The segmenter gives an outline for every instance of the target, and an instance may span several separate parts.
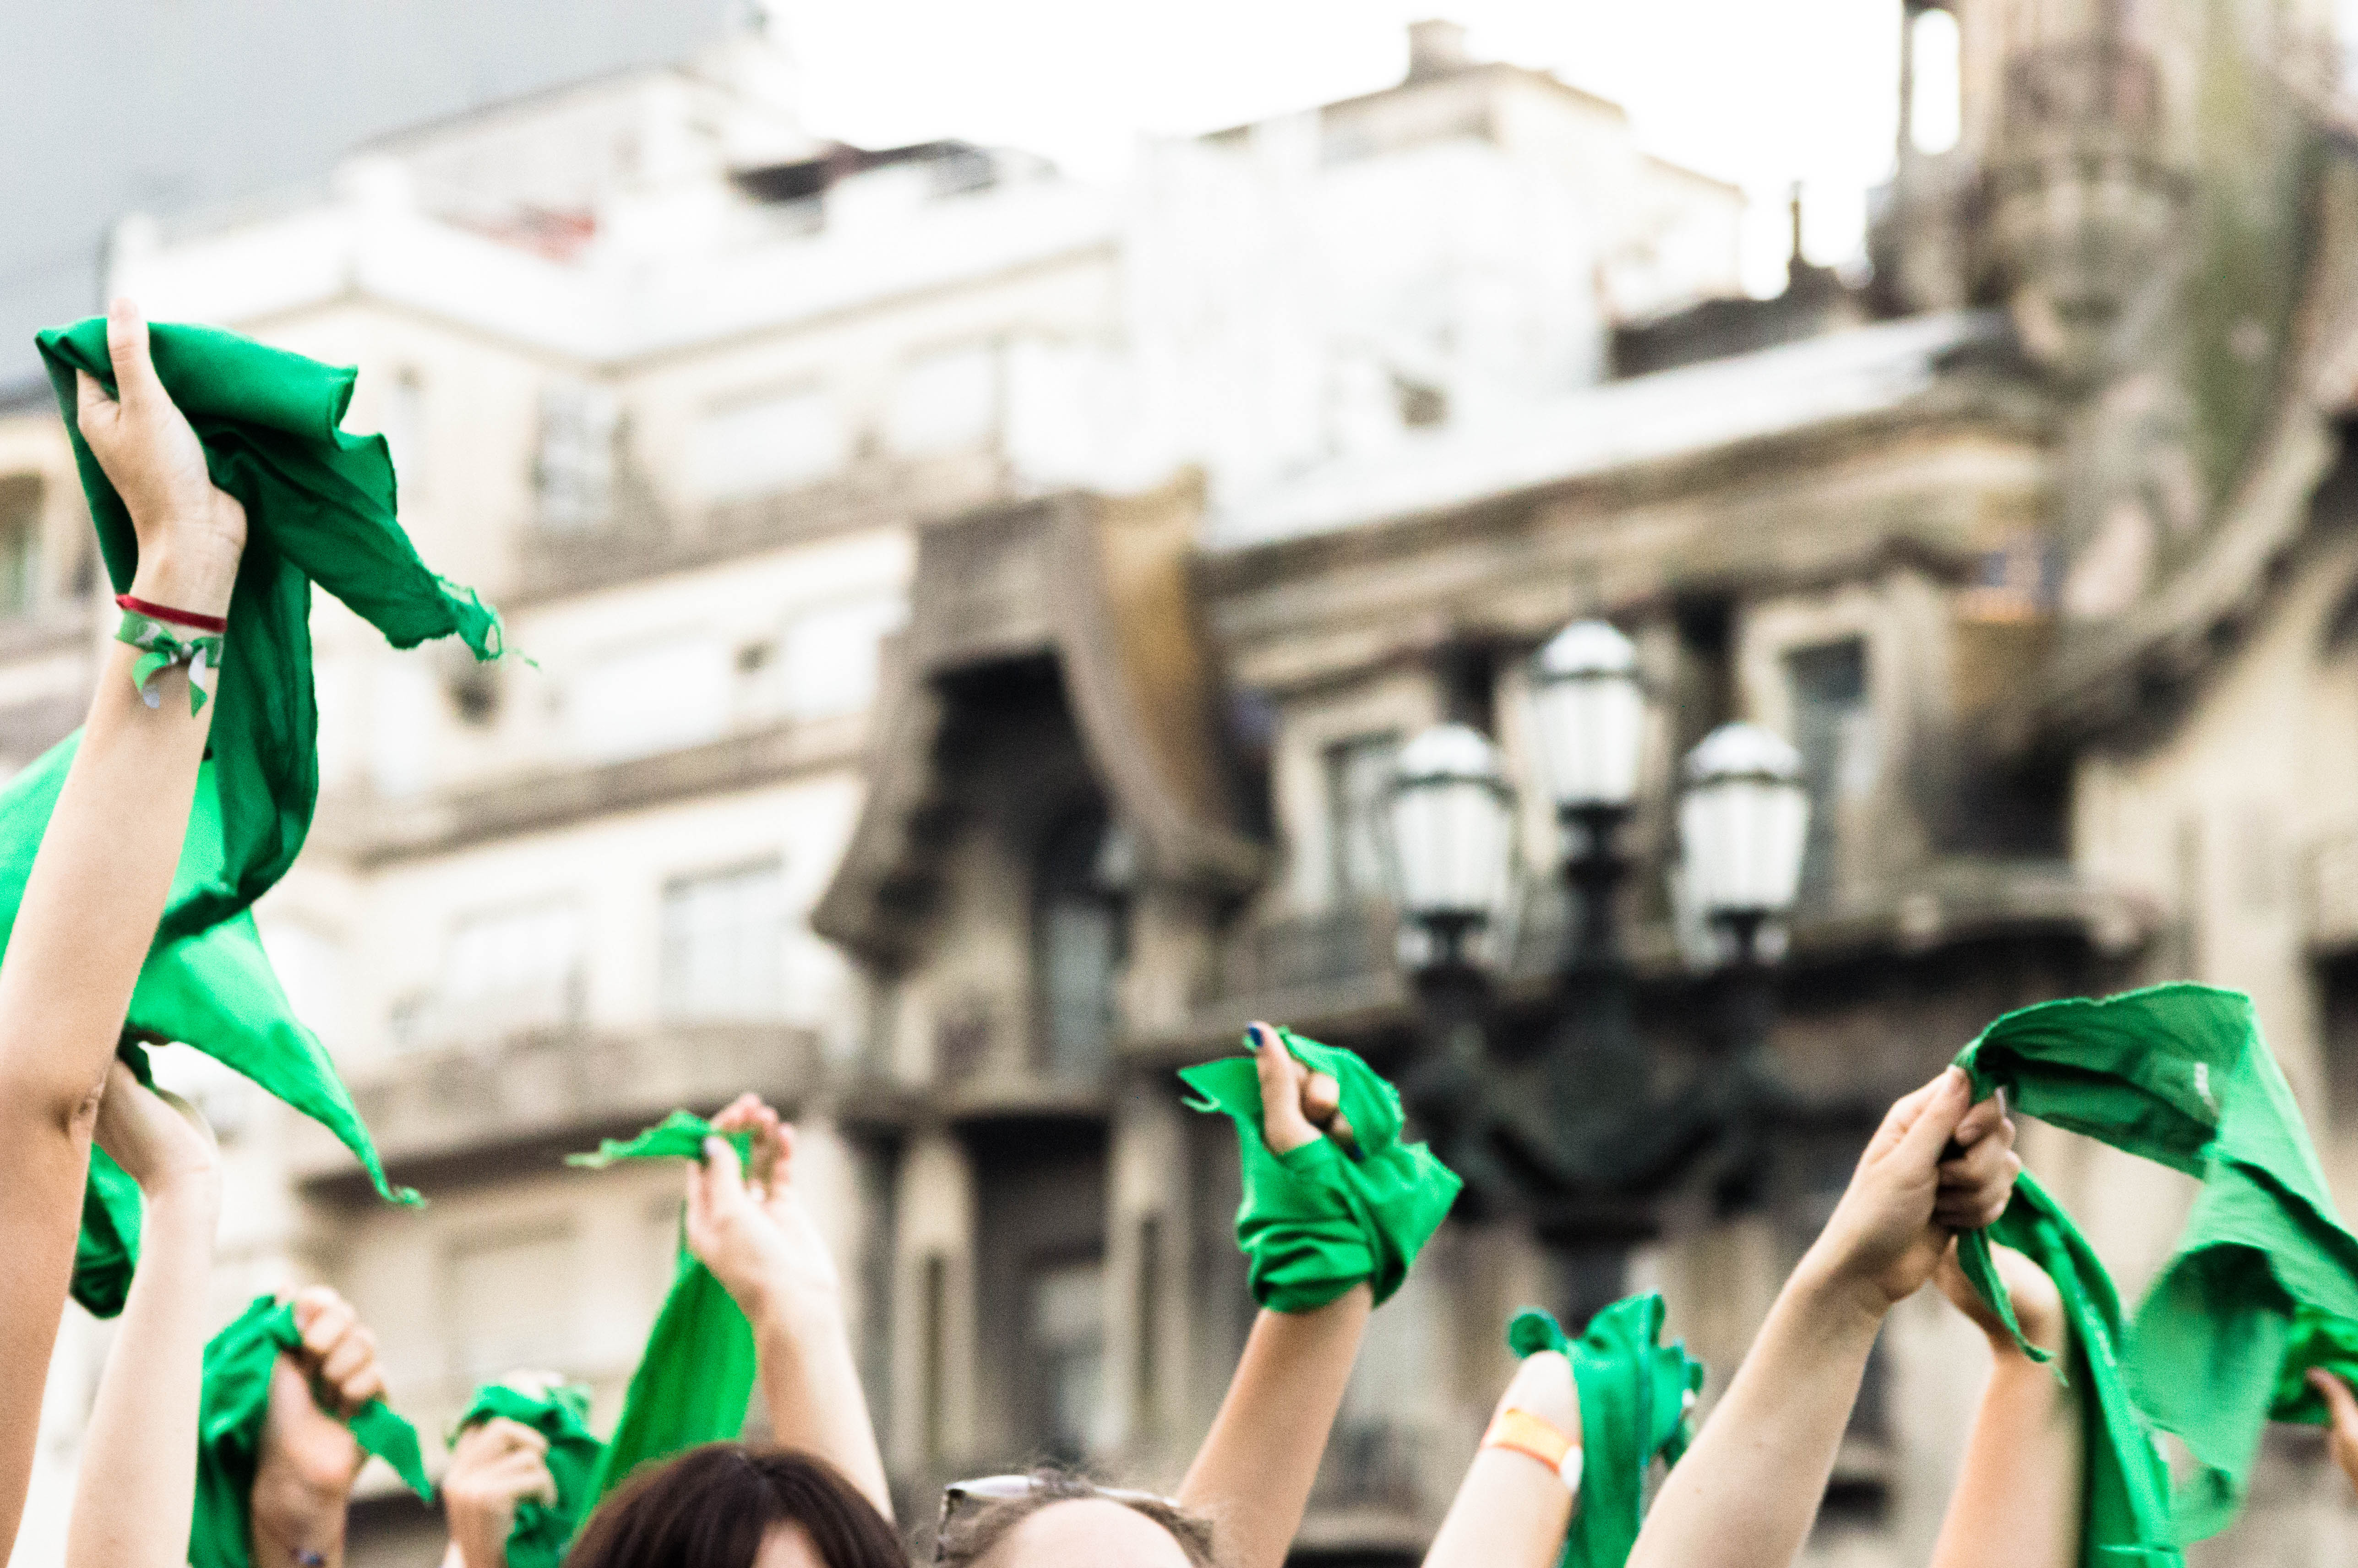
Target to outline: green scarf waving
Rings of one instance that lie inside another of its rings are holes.
[[[427,569],[396,521],[395,472],[382,438],[341,431],[356,374],[212,329],[157,323],[149,333],[157,373],[202,443],[212,481],[244,506],[249,534],[232,597],[211,747],[179,868],[128,1013],[134,1036],[192,1044],[330,1129],[352,1152],[384,1196],[397,1197],[351,1101],[319,1041],[295,1018],[262,949],[248,907],[288,869],[307,837],[317,799],[316,722],[308,616],[314,580],[402,648],[456,634],[481,658],[499,651],[497,618],[473,596]],[[126,509],[77,430],[75,371],[114,387],[103,317],[37,336],[70,438],[108,573],[117,592],[127,590],[136,567],[136,543]],[[0,789],[0,943],[5,938],[79,738],[70,737]],[[119,1310],[137,1234],[99,1176],[84,1213],[118,1221],[83,1238],[75,1296],[94,1311]]]
[[[302,1344],[291,1304],[265,1294],[216,1336],[205,1347],[200,1413],[198,1474],[189,1554],[189,1568],[251,1568],[250,1501],[278,1354]],[[433,1498],[415,1429],[379,1400],[373,1400],[349,1421],[352,1434],[364,1451],[386,1461],[422,1500]]]
[[[535,1497],[519,1500],[506,1547],[506,1568],[557,1568],[573,1534],[594,1500],[594,1476],[605,1445],[588,1429],[590,1390],[577,1384],[558,1384],[535,1392],[498,1382],[480,1387],[472,1403],[459,1422],[451,1442],[470,1427],[491,1419],[504,1418],[534,1429],[548,1441],[546,1464],[557,1490],[554,1505]]]
[[[627,1390],[622,1413],[599,1463],[590,1489],[592,1499],[602,1498],[639,1466],[701,1444],[735,1439],[741,1433],[756,1371],[756,1350],[751,1325],[724,1287],[686,1248],[684,1223],[675,1278]],[[707,1119],[681,1109],[628,1141],[606,1141],[595,1153],[570,1156],[568,1163],[597,1169],[623,1159],[704,1158],[704,1141],[715,1132]],[[741,1162],[750,1156],[751,1136],[742,1132],[730,1135]]]
[[[1579,1493],[1560,1560],[1560,1568],[1622,1568],[1639,1533],[1646,1472],[1658,1455],[1673,1465],[1682,1456],[1692,1436],[1689,1417],[1706,1369],[1685,1353],[1683,1343],[1659,1343],[1667,1311],[1660,1294],[1649,1293],[1624,1298],[1596,1313],[1577,1342],[1570,1340],[1552,1314],[1532,1308],[1519,1314],[1508,1326],[1508,1344],[1520,1357],[1553,1349],[1572,1362],[1580,1411],[1583,1457]]]
[[[2171,1541],[2182,1545],[2224,1530],[2240,1508],[2264,1426],[2269,1419],[2321,1421],[2323,1411],[2297,1388],[2300,1355],[2331,1363],[2334,1338],[2322,1325],[2358,1321],[2358,1238],[2340,1220],[2294,1100],[2244,994],[2197,985],[2173,983],[2097,1001],[2074,999],[2024,1009],[1997,1020],[1958,1057],[1980,1097],[2004,1087],[2017,1109],[2197,1177],[2202,1184],[2184,1232],[2133,1318],[2120,1368],[2129,1400],[2154,1430],[2180,1437],[2199,1468],[2170,1499]],[[2066,1217],[2033,1185],[2022,1210],[2053,1227],[2063,1248],[2085,1253]],[[1963,1260],[1994,1306],[2006,1313],[1981,1240],[1970,1238]],[[2056,1243],[2044,1255],[2018,1240],[2013,1206],[1995,1234],[2050,1268]],[[2115,1430],[2111,1447],[2134,1454],[2136,1441]],[[2074,1330],[2094,1315],[2074,1303]],[[2088,1256],[2086,1291],[2103,1274]]]
[[[1226,1113],[1237,1123],[1245,1193],[1237,1221],[1238,1241],[1248,1260],[1249,1288],[1257,1303],[1282,1314],[1322,1308],[1364,1281],[1379,1305],[1400,1288],[1417,1252],[1445,1219],[1462,1184],[1423,1144],[1402,1143],[1403,1117],[1397,1091],[1355,1054],[1279,1029],[1276,1036],[1298,1061],[1337,1080],[1341,1109],[1358,1145],[1355,1154],[1324,1136],[1282,1156],[1271,1151],[1263,1138],[1258,1071],[1250,1057],[1229,1057],[1184,1068],[1178,1075],[1193,1092],[1186,1103],[1197,1111]]]

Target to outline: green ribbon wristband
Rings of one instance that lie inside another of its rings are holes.
[[[162,695],[151,686],[156,676],[177,664],[189,666],[191,716],[200,713],[209,697],[208,681],[222,665],[224,637],[217,633],[183,638],[166,623],[135,611],[126,611],[114,639],[142,651],[131,672],[134,685],[147,708],[159,708]]]

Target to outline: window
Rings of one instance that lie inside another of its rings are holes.
[[[745,498],[810,483],[839,469],[849,458],[849,435],[832,399],[821,390],[807,389],[725,406],[708,413],[695,429],[689,457],[699,492],[715,501]]]
[[[40,479],[34,475],[0,476],[0,617],[22,616],[36,609],[39,595],[40,534],[43,488]]]
[[[1330,886],[1337,903],[1383,897],[1388,888],[1382,820],[1401,740],[1396,730],[1355,737],[1329,746],[1324,754],[1329,838]]]
[[[784,708],[793,718],[809,719],[863,710],[873,702],[877,689],[882,640],[906,622],[906,602],[893,596],[815,609],[794,619],[783,637],[782,679]]]
[[[1136,1351],[1133,1377],[1132,1400],[1136,1428],[1142,1433],[1152,1433],[1161,1423],[1162,1346],[1164,1318],[1163,1255],[1163,1227],[1161,1216],[1151,1214],[1140,1217],[1137,1227],[1138,1255],[1135,1313]]]
[[[781,866],[775,860],[672,881],[665,889],[662,921],[661,1000],[665,1017],[677,1021],[757,1021],[775,1019],[781,1014],[785,922]]]
[[[971,447],[987,441],[995,434],[999,386],[998,356],[988,345],[927,354],[909,364],[895,391],[886,420],[886,436],[894,450],[914,456]]]
[[[1100,1260],[1093,1259],[1035,1267],[1030,1284],[1026,1326],[1044,1422],[1041,1444],[1053,1461],[1073,1465],[1110,1447],[1104,1376],[1104,1271]]]
[[[571,1233],[560,1226],[462,1241],[450,1249],[446,1266],[449,1293],[448,1317],[457,1327],[457,1354],[463,1378],[470,1383],[497,1378],[519,1368],[562,1365],[572,1352],[572,1325],[565,1314],[571,1293],[550,1288],[552,1282],[578,1277],[579,1264]]]
[[[1794,652],[1786,659],[1792,697],[1794,740],[1801,758],[1811,812],[1801,881],[1804,897],[1827,891],[1834,879],[1842,808],[1872,792],[1878,761],[1868,698],[1866,658],[1864,640],[1854,638]]]
[[[560,1028],[579,1023],[584,1006],[581,925],[578,908],[568,901],[551,901],[467,916],[454,929],[434,1022],[442,1038],[493,1038],[530,1030]]]
[[[1120,890],[1127,853],[1124,837],[1110,830],[1102,814],[1093,810],[1071,817],[1045,841],[1037,872],[1034,946],[1047,1072],[1057,1076],[1095,1077],[1103,1072],[1109,1058],[1115,1025],[1119,972],[1125,959],[1126,925]]]
[[[1960,31],[1956,18],[1946,10],[1930,9],[1920,12],[1909,25],[1908,44],[1909,92],[1909,131],[1910,143],[1917,151],[1935,156],[1956,146],[1962,134],[1962,64]]]
[[[535,475],[538,527],[554,534],[594,532],[611,522],[620,414],[619,400],[611,388],[579,382],[557,382],[545,386],[541,397],[539,441]]]
[[[604,653],[587,661],[566,687],[566,724],[576,753],[592,761],[614,761],[683,748],[719,739],[728,728],[735,676],[732,649],[717,637],[680,637]]]

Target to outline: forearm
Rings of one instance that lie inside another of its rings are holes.
[[[250,1509],[250,1548],[254,1568],[341,1568],[344,1555],[350,1489],[328,1492],[283,1472],[265,1461],[257,1472]]]
[[[1302,1314],[1260,1313],[1223,1402],[1178,1495],[1184,1507],[1211,1516],[1225,1540],[1233,1568],[1281,1568],[1302,1519],[1372,1306],[1371,1292],[1363,1283],[1323,1308]]]
[[[1629,1558],[1628,1568],[1788,1568],[1813,1522],[1884,1312],[1866,1299],[1871,1292],[1840,1286],[1812,1259],[1805,1259],[1779,1297],[1729,1388],[1683,1460],[1670,1472]]]
[[[150,1195],[145,1207],[142,1254],[95,1400],[76,1479],[66,1553],[70,1568],[171,1568],[186,1563],[194,1493],[206,1292],[219,1201],[217,1185],[206,1181]]]
[[[1996,1364],[1976,1413],[1963,1464],[1932,1557],[1932,1568],[2070,1568],[2080,1561],[2082,1447],[2076,1398],[2050,1367],[2039,1365],[2008,1346],[1996,1348]]]
[[[92,1096],[116,1044],[131,993],[160,919],[180,854],[215,705],[189,714],[187,667],[173,665],[153,678],[160,703],[147,708],[131,681],[139,650],[110,641],[79,746],[35,858],[0,968],[0,1105],[20,1123],[34,1119],[49,1136],[65,1136],[73,1113]],[[133,589],[135,595],[207,614],[226,610],[236,557],[181,563],[159,554],[143,561]]]
[[[756,1325],[762,1383],[776,1444],[815,1454],[841,1470],[889,1520],[893,1514],[879,1447],[840,1312],[834,1307],[801,1307],[763,1313]]]
[[[1560,1555],[1572,1516],[1574,1498],[1556,1474],[1525,1453],[1487,1447],[1477,1452],[1424,1560],[1423,1568],[1551,1568]]]

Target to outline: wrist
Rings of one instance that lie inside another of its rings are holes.
[[[254,1568],[336,1568],[343,1557],[346,1495],[339,1493],[331,1500],[309,1487],[287,1477],[271,1477],[266,1459],[256,1478],[250,1503],[250,1534],[254,1550]]]
[[[213,525],[193,522],[165,526],[157,544],[142,549],[129,593],[149,602],[202,614],[220,615],[227,612],[243,545]]]
[[[1846,1266],[1812,1247],[1794,1271],[1788,1288],[1816,1323],[1835,1333],[1862,1333],[1870,1338],[1878,1331],[1893,1303],[1874,1277]]]

